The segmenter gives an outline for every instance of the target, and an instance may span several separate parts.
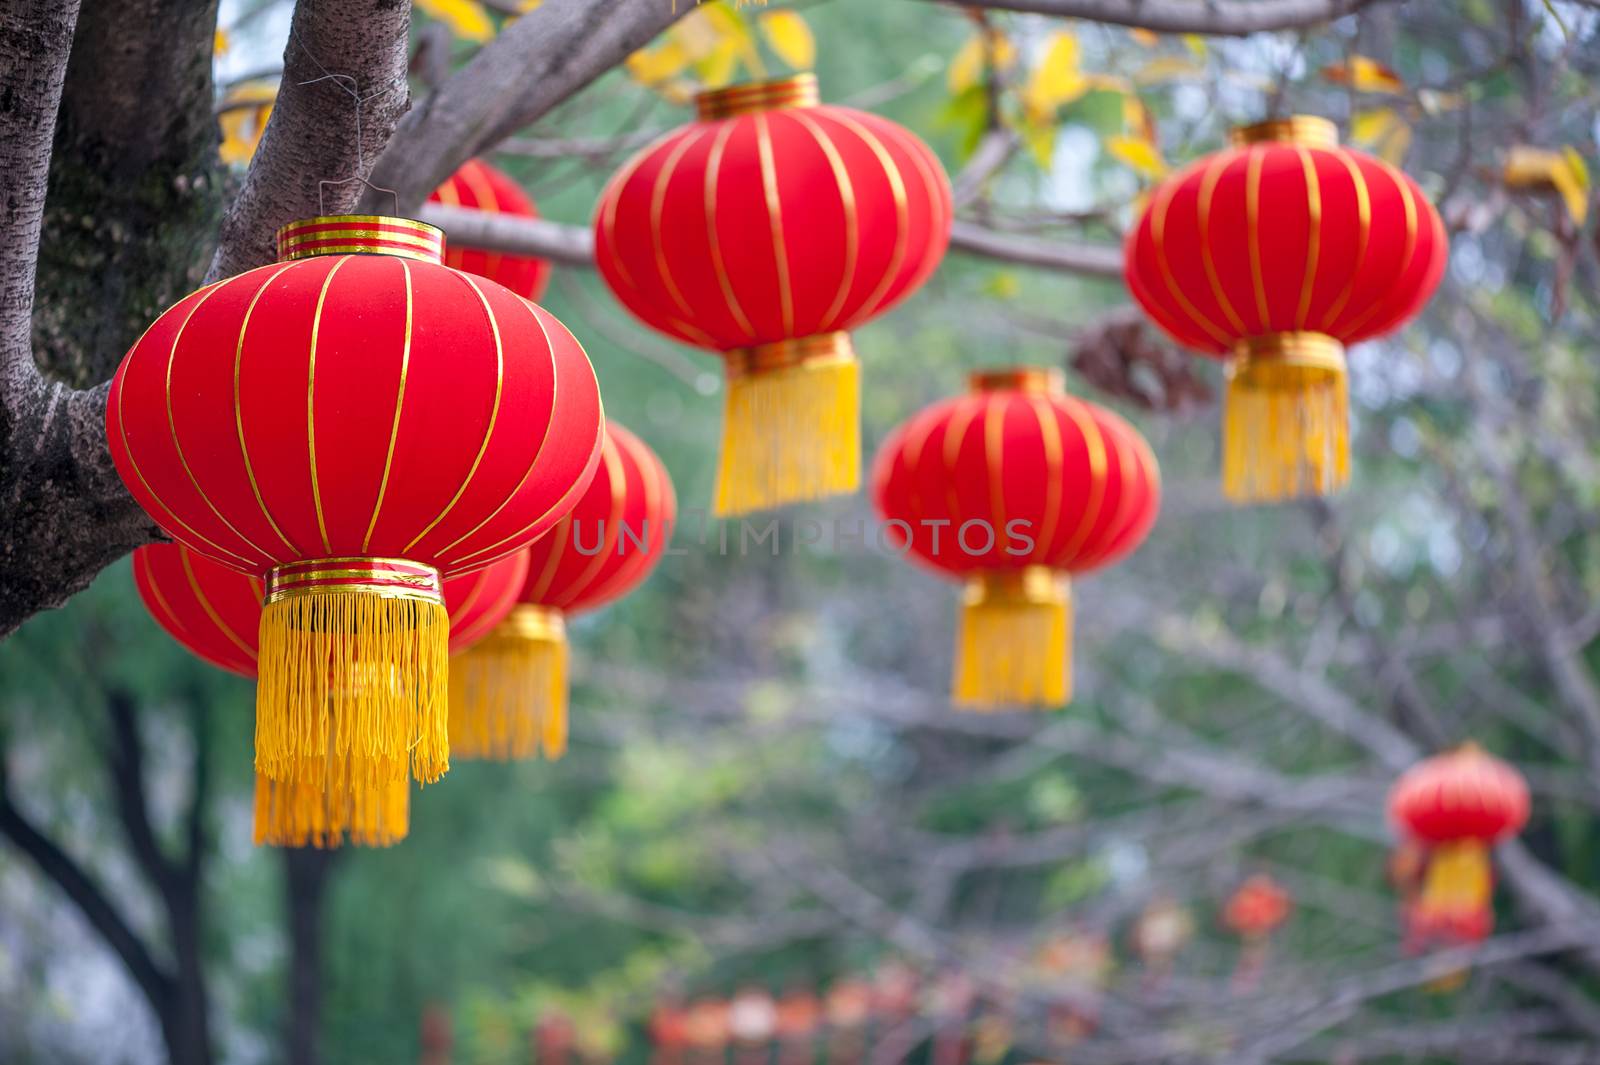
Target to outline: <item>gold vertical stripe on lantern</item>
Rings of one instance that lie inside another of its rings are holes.
[[[414,776],[421,782],[434,782],[448,769],[447,674],[448,620],[437,571],[413,563],[366,559],[330,559],[278,567],[270,575],[260,628],[256,736],[256,771],[275,781],[322,780],[327,787],[375,788]]]
[[[1072,619],[1069,581],[1046,566],[1031,566],[1016,572],[993,571],[969,578],[959,622],[952,691],[956,705],[982,709],[1010,705],[1064,706],[1071,698],[1070,654]]]
[[[453,751],[460,758],[506,761],[533,758],[541,752],[552,761],[564,755],[567,743],[567,645],[563,615],[556,609],[521,603],[488,635],[455,660],[450,673],[449,733]]]
[[[274,781],[257,774],[254,813],[254,843],[259,846],[335,848],[347,842],[355,846],[386,847],[403,840],[409,832],[409,782],[403,780],[370,788],[358,786],[332,791],[316,780]]]
[[[847,333],[838,332],[726,353],[727,383],[724,424],[717,479],[715,509],[718,516],[731,516],[761,510],[786,502],[811,500],[856,491],[860,474],[860,368]]]
[[[1223,432],[1223,484],[1225,496],[1234,501],[1274,501],[1309,495],[1328,495],[1349,481],[1348,386],[1342,345],[1324,334],[1297,332],[1265,335],[1240,342],[1228,369]]]

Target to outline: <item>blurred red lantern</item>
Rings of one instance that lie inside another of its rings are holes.
[[[1231,931],[1247,939],[1261,938],[1271,934],[1286,920],[1293,908],[1293,902],[1288,892],[1269,876],[1257,873],[1245,880],[1228,899],[1223,910],[1223,921]]]
[[[948,243],[953,208],[948,180],[934,154],[909,131],[878,116],[820,103],[814,74],[705,92],[698,97],[699,120],[672,132],[627,162],[602,193],[594,221],[597,265],[619,300],[646,324],[678,340],[724,354],[728,389],[716,501],[717,514],[737,514],[798,500],[854,491],[859,480],[859,367],[847,332],[884,312],[918,288],[934,271]]]
[[[431,782],[447,769],[445,666],[447,627],[440,575],[471,571],[517,551],[559,521],[586,488],[598,456],[602,414],[594,374],[578,342],[551,315],[494,283],[441,266],[442,236],[435,228],[404,219],[346,216],[292,223],[278,232],[280,261],[194,292],[160,317],[130,350],[112,382],[106,415],[110,446],[119,472],[145,511],[180,544],[265,580],[256,740],[257,769],[273,780],[290,780],[332,764],[377,784],[407,775]]]
[[[614,420],[606,425],[599,468],[587,491],[565,519],[531,547],[528,577],[509,616],[452,667],[450,737],[453,753],[462,758],[519,759],[534,757],[542,746],[546,757],[557,758],[565,751],[567,728],[567,652],[565,618],[594,610],[630,592],[647,578],[665,550],[677,512],[671,479],[654,451]]]
[[[465,163],[428,198],[432,202],[524,218],[538,218],[538,213],[532,200],[512,178],[483,160],[473,159]],[[551,272],[550,262],[538,258],[472,248],[453,242],[446,250],[444,262],[449,267],[491,279],[526,299],[537,301],[544,295]]]
[[[888,540],[917,560],[966,583],[952,694],[958,704],[981,707],[1004,703],[1060,705],[1070,700],[1070,577],[1124,558],[1144,540],[1159,510],[1160,488],[1158,465],[1142,437],[1116,414],[1063,393],[1060,374],[1035,367],[975,373],[971,393],[932,405],[895,430],[880,448],[874,467],[873,490]]]
[[[1257,985],[1266,966],[1268,942],[1271,935],[1289,916],[1293,908],[1293,902],[1288,892],[1269,876],[1258,873],[1246,879],[1227,900],[1222,915],[1225,925],[1245,941],[1233,977],[1235,990],[1249,990]]]
[[[1151,319],[1181,344],[1230,362],[1223,439],[1223,491],[1236,501],[1267,500],[1332,492],[1348,481],[1346,346],[1395,330],[1421,310],[1443,275],[1448,238],[1436,210],[1411,179],[1382,160],[1339,145],[1335,126],[1324,119],[1301,116],[1235,129],[1232,147],[1206,157],[1156,188],[1126,242],[1125,275],[1129,289]]]
[[[1389,795],[1389,813],[1399,830],[1426,850],[1426,865],[1421,888],[1405,909],[1408,948],[1416,950],[1434,943],[1476,942],[1491,932],[1493,880],[1488,848],[1520,831],[1529,817],[1530,803],[1526,782],[1516,769],[1470,743],[1453,751],[1427,758],[1402,774]]]
[[[155,621],[182,646],[206,662],[245,677],[256,677],[258,636],[265,585],[260,579],[225,567],[176,544],[156,544],[138,549],[132,558],[136,590]],[[404,838],[408,830],[409,783],[405,778],[376,784],[361,781],[346,773],[330,772],[286,782],[256,775],[254,841],[259,845],[336,847],[346,840],[360,846],[385,846]],[[525,550],[480,570],[443,581],[443,595],[451,626],[450,649],[458,652],[490,629],[511,610],[528,570],[528,556]]]

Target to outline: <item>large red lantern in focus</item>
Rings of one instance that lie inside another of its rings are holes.
[[[1424,848],[1426,865],[1420,890],[1406,906],[1407,946],[1414,951],[1432,945],[1480,941],[1491,931],[1493,878],[1488,850],[1496,843],[1519,832],[1529,818],[1530,802],[1526,782],[1516,769],[1469,743],[1451,752],[1427,758],[1402,774],[1389,794],[1389,816],[1404,837]]]
[[[594,222],[597,265],[619,300],[643,322],[676,339],[723,354],[728,386],[715,508],[723,516],[855,490],[859,479],[859,372],[848,331],[885,312],[920,286],[936,268],[948,243],[953,208],[948,181],[935,155],[908,130],[875,115],[820,103],[814,74],[703,92],[698,98],[699,121],[672,132],[628,161],[601,195]]]
[[[880,448],[873,473],[874,500],[892,542],[943,574],[966,582],[953,683],[953,698],[960,705],[983,707],[1011,703],[1057,706],[1070,701],[1070,595],[1067,577],[1120,560],[1139,546],[1154,522],[1160,503],[1159,470],[1144,439],[1117,415],[1064,393],[1059,373],[1038,367],[974,373],[971,393],[930,406],[895,430]]]
[[[473,159],[465,163],[428,197],[431,202],[523,218],[538,218],[538,213],[532,200],[512,178],[483,160]],[[548,260],[469,247],[457,241],[446,249],[444,260],[446,266],[492,279],[523,298],[539,301],[549,282],[551,267]]]
[[[404,219],[344,215],[292,223],[277,234],[281,261],[200,289],[163,314],[129,351],[111,384],[106,427],[117,469],[141,506],[178,543],[266,581],[257,703],[256,769],[274,781],[333,771],[377,783],[404,778],[435,780],[447,769],[446,622],[440,575],[467,572],[519,550],[559,521],[586,488],[598,456],[602,414],[595,376],[578,341],[550,314],[496,284],[441,265],[442,233],[430,226]]]
[[[137,590],[149,613],[170,636],[203,661],[254,680],[257,672],[258,634],[264,591],[262,580],[217,564],[174,543],[142,547],[133,554],[133,570]],[[257,845],[336,847],[348,840],[360,846],[386,846],[406,837],[409,818],[409,781],[404,778],[372,785],[325,773],[322,780],[273,781],[258,773],[256,780],[254,834]],[[443,582],[443,595],[451,627],[450,650],[456,654],[494,627],[511,609],[528,570],[528,555],[523,551],[487,567]]]
[[[1399,328],[1422,308],[1442,277],[1448,249],[1446,232],[1436,210],[1410,178],[1381,159],[1339,145],[1335,125],[1323,119],[1302,116],[1235,129],[1232,147],[1206,157],[1157,187],[1126,241],[1125,276],[1128,287],[1148,315],[1180,344],[1229,361],[1223,435],[1223,488],[1236,501],[1272,500],[1333,492],[1349,480],[1345,347]]]
[[[529,574],[508,617],[451,666],[450,740],[453,753],[462,758],[503,760],[533,758],[542,748],[546,757],[555,758],[565,752],[567,731],[567,650],[565,618],[604,606],[639,586],[655,567],[668,542],[676,516],[676,500],[670,476],[655,453],[632,433],[611,420],[606,426],[599,468],[586,494],[556,528],[529,548]]]

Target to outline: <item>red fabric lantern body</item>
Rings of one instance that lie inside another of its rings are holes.
[[[130,350],[113,380],[107,408],[108,438],[119,472],[145,511],[180,544],[266,581],[257,712],[256,768],[273,780],[346,771],[378,783],[412,774],[431,782],[447,768],[445,673],[447,622],[440,591],[441,573],[467,572],[516,552],[559,520],[586,488],[598,456],[602,411],[593,372],[578,342],[548,313],[496,284],[441,266],[442,235],[431,227],[405,220],[352,216],[295,223],[279,231],[280,262],[207,286],[162,315]]]
[[[1488,850],[1493,844],[1520,831],[1528,819],[1530,803],[1526,782],[1514,768],[1470,743],[1454,751],[1427,759],[1402,774],[1389,795],[1390,817],[1405,836],[1427,850],[1421,888],[1406,906],[1407,947],[1417,951],[1431,945],[1479,941],[1491,932],[1493,879]]]
[[[1126,242],[1125,277],[1129,289],[1151,319],[1178,342],[1209,355],[1230,359],[1223,442],[1224,492],[1235,501],[1267,500],[1331,492],[1348,481],[1346,346],[1396,329],[1420,310],[1443,276],[1448,238],[1437,212],[1411,179],[1384,161],[1338,145],[1335,127],[1323,119],[1296,117],[1235,130],[1233,147],[1206,157],[1157,188]]]
[[[479,159],[473,159],[464,164],[429,197],[431,202],[526,218],[538,218],[534,203],[515,181],[498,169]],[[541,299],[548,285],[551,268],[549,261],[537,258],[483,250],[453,244],[446,250],[444,261],[447,266],[493,280],[520,296],[536,302]]]
[[[974,374],[972,393],[933,405],[894,431],[879,450],[872,478],[875,503],[891,539],[917,561],[967,583],[953,688],[957,704],[981,707],[1004,703],[1062,706],[1070,699],[1070,597],[1066,577],[1120,560],[1143,542],[1159,510],[1160,490],[1158,465],[1142,437],[1117,415],[1063,393],[1059,375],[1039,368]]]
[[[818,103],[815,76],[807,75],[704,93],[698,100],[700,120],[669,134],[634,157],[611,181],[598,204],[595,220],[597,266],[619,300],[643,322],[676,339],[724,354],[729,382],[715,510],[729,515],[854,490],[860,477],[858,368],[847,331],[884,312],[918,288],[934,271],[947,245],[953,210],[948,181],[935,155],[909,131],[874,115]]]
[[[253,679],[256,675],[258,635],[265,585],[259,578],[232,570],[174,543],[141,547],[133,556],[134,581],[141,598],[156,622],[190,652],[213,665]],[[313,780],[280,782],[256,775],[255,836],[256,845],[336,847],[347,840],[360,846],[386,846],[406,837],[409,820],[409,782],[403,779],[372,786],[345,779],[342,787],[334,790]],[[524,551],[482,569],[444,581],[443,594],[451,626],[450,651],[458,652],[489,631],[510,611],[526,579],[529,559]]]
[[[565,751],[567,728],[566,616],[598,608],[630,592],[647,578],[667,545],[677,513],[672,482],[659,458],[636,436],[613,421],[607,424],[599,468],[587,492],[555,529],[530,547],[528,576],[508,617],[452,669],[450,743],[459,758],[530,759],[542,748],[546,757],[557,758]]]

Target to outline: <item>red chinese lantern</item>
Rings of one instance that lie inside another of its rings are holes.
[[[1251,989],[1257,985],[1266,963],[1268,941],[1272,933],[1286,920],[1294,908],[1290,894],[1272,878],[1264,874],[1255,874],[1246,879],[1227,900],[1222,913],[1223,923],[1245,942],[1233,978],[1235,988],[1241,990]]]
[[[143,547],[132,556],[135,585],[148,611],[162,628],[195,656],[231,672],[254,679],[257,673],[258,635],[265,585],[260,579],[220,565],[173,543]],[[283,783],[257,774],[255,800],[255,843],[279,846],[339,846],[347,836],[356,845],[385,846],[404,838],[408,830],[409,787],[406,778],[372,785],[355,781],[348,774],[328,773]],[[528,557],[525,550],[487,567],[443,582],[443,595],[451,626],[450,650],[457,653],[488,631],[511,610],[528,570]]]
[[[859,478],[859,376],[848,331],[889,309],[919,287],[935,269],[948,243],[953,208],[948,180],[934,154],[909,131],[878,116],[820,103],[814,74],[703,92],[698,98],[699,121],[672,132],[628,161],[603,192],[594,220],[597,265],[619,300],[643,322],[680,341],[722,353],[726,363],[728,387],[716,499],[717,514],[738,514],[793,501],[855,491]]]
[[[1436,210],[1410,178],[1384,161],[1339,145],[1335,126],[1324,119],[1300,116],[1236,129],[1231,148],[1207,156],[1157,187],[1126,242],[1125,275],[1128,287],[1150,318],[1182,345],[1229,362],[1223,436],[1223,490],[1239,502],[1331,493],[1348,481],[1346,346],[1395,330],[1420,311],[1442,277],[1448,249],[1446,232]]]
[[[1408,948],[1415,950],[1437,943],[1447,944],[1480,941],[1491,932],[1493,879],[1488,850],[1496,843],[1519,832],[1529,818],[1530,802],[1526,782],[1516,769],[1470,743],[1451,752],[1430,757],[1403,773],[1389,795],[1389,813],[1398,830],[1426,850],[1422,887],[1405,910]]]
[[[538,218],[533,200],[507,175],[479,158],[465,163],[428,198],[432,202],[524,218]],[[551,269],[549,262],[538,258],[466,247],[457,243],[446,249],[444,261],[447,266],[493,280],[526,299],[539,301],[547,287]]]
[[[440,575],[468,572],[519,550],[559,521],[586,488],[598,456],[602,416],[594,373],[577,341],[548,313],[496,284],[441,265],[443,236],[433,227],[403,219],[345,216],[292,223],[277,234],[281,261],[202,288],[162,315],[128,352],[112,383],[106,412],[109,443],[120,475],[145,510],[178,543],[265,581],[256,735],[257,770],[285,782],[332,767],[377,784],[406,776],[432,782],[447,769],[446,622]]]
[[[531,547],[528,577],[509,616],[453,665],[451,681],[450,743],[457,757],[503,760],[533,758],[542,746],[545,756],[556,759],[565,751],[567,730],[567,617],[599,608],[628,593],[646,579],[666,547],[677,512],[671,479],[658,457],[632,433],[611,420],[606,427],[598,472],[578,504],[554,529]]]
[[[887,539],[915,559],[966,583],[952,695],[959,705],[983,707],[1006,703],[1060,706],[1070,699],[1070,577],[1121,559],[1139,546],[1155,520],[1160,500],[1159,470],[1144,439],[1117,415],[1064,393],[1059,373],[1034,367],[974,373],[970,393],[930,406],[894,431],[881,447],[873,471],[873,490]]]

